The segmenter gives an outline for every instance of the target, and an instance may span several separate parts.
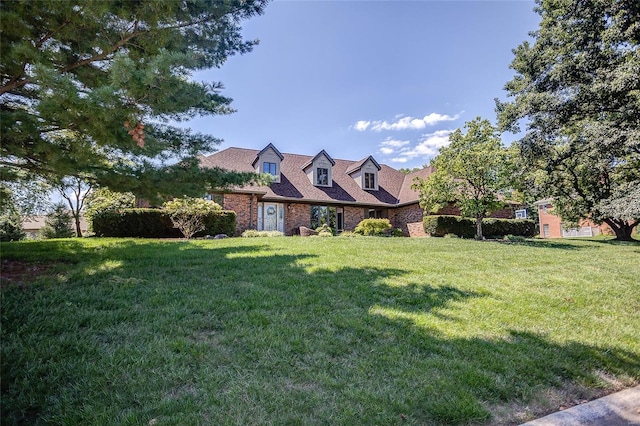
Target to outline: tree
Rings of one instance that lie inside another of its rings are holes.
[[[75,225],[75,232],[77,237],[82,237],[82,233],[80,223],[82,213],[86,199],[90,194],[93,188],[92,183],[78,176],[69,176],[64,178],[63,178],[57,186],[58,191],[67,202]]]
[[[205,218],[209,213],[214,212],[221,211],[222,207],[215,202],[197,198],[185,197],[181,199],[176,199],[164,203],[163,207],[170,216],[174,226],[179,229],[186,239],[192,238],[194,234],[205,229]]]
[[[262,13],[267,0],[219,1],[200,0],[126,1],[100,1],[16,0],[0,2],[0,59],[0,135],[0,181],[14,181],[17,175],[25,171],[54,182],[73,175],[91,176],[97,185],[153,199],[158,194],[202,194],[213,188],[242,184],[252,180],[256,175],[200,167],[197,155],[213,151],[219,139],[168,124],[201,115],[232,113],[230,98],[221,96],[221,83],[196,82],[190,79],[192,72],[222,65],[230,55],[250,52],[258,41],[243,41],[239,22]]]
[[[71,226],[72,218],[64,203],[57,203],[54,207],[52,212],[47,217],[45,221],[45,225],[41,230],[41,236],[46,239],[57,238],[68,238],[72,237],[74,233]]]
[[[640,34],[640,3],[636,0],[553,1],[538,0],[537,11],[542,18],[539,30],[533,33],[534,43],[525,42],[514,50],[515,57],[511,65],[517,75],[504,87],[513,99],[507,102],[496,101],[500,129],[518,132],[523,118],[527,125],[524,137],[518,142],[526,168],[538,174],[536,184],[546,196],[553,199],[555,210],[565,221],[573,222],[588,218],[611,227],[619,240],[630,240],[633,228],[640,223],[640,199],[635,191],[640,185]]]
[[[500,193],[509,187],[507,177],[507,155],[497,131],[488,120],[479,117],[472,121],[465,123],[466,135],[459,128],[449,135],[450,145],[440,149],[439,154],[430,162],[436,171],[426,179],[416,178],[412,187],[420,192],[420,205],[425,209],[425,213],[436,212],[451,202],[455,202],[460,208],[463,215],[476,218],[476,239],[483,239],[482,219],[503,206],[499,199]]]

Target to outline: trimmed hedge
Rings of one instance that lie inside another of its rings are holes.
[[[476,230],[476,220],[472,218],[466,218],[457,216],[443,215],[432,215],[423,217],[423,224],[425,232],[429,235],[437,237],[441,237],[447,234],[453,234],[463,238],[474,238]],[[487,238],[503,237],[509,235],[528,237],[533,237],[535,234],[535,222],[527,219],[503,219],[487,218],[483,220],[483,236]]]
[[[179,230],[174,228],[170,216],[162,210],[156,209],[135,208],[118,211],[107,211],[96,214],[92,219],[92,228],[96,236],[107,237],[134,237],[155,238],[178,237],[182,236]],[[221,234],[234,235],[236,224],[236,213],[232,211],[223,211],[209,213],[205,219],[205,230],[200,232],[195,236],[214,235]]]
[[[389,219],[383,218],[369,218],[363,220],[355,227],[354,232],[358,234],[368,236],[368,235],[379,236],[385,235],[385,234],[392,226],[390,223]]]

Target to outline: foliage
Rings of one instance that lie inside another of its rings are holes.
[[[588,218],[598,223],[605,222],[615,231],[618,239],[630,239],[632,230],[640,221],[640,199],[632,190],[640,186],[640,43],[640,4],[637,0],[565,2],[538,0],[537,11],[541,16],[540,28],[533,35],[535,43],[524,42],[514,50],[515,56],[511,66],[517,74],[505,87],[512,99],[504,103],[496,100],[501,129],[518,132],[521,120],[526,122],[526,133],[518,143],[524,163],[529,171],[536,175],[536,184],[543,192],[541,198],[552,198],[558,214],[568,223]]]
[[[45,239],[60,238],[70,238],[74,236],[74,232],[71,224],[72,220],[72,216],[67,209],[64,203],[59,203],[54,206],[53,211],[49,214],[45,220],[45,226],[40,231],[41,237]]]
[[[423,224],[425,232],[430,236],[439,237],[450,235],[454,235],[464,238],[470,238],[474,237],[476,226],[475,219],[456,216],[444,215],[431,215],[423,217]],[[507,219],[485,218],[483,222],[484,235],[491,238],[502,237],[506,235],[533,237],[535,233],[535,222],[527,219]]]
[[[280,237],[285,235],[282,232],[278,231],[260,231],[252,229],[248,229],[250,230],[245,230],[241,235],[242,238],[253,238],[274,237]]]
[[[119,211],[125,209],[129,209],[134,207],[135,197],[132,193],[123,193],[111,191],[109,188],[97,188],[89,193],[85,201],[85,217],[90,221],[95,216],[107,211]]]
[[[483,239],[482,219],[502,207],[503,203],[499,201],[499,195],[512,185],[508,178],[507,155],[496,130],[488,120],[478,117],[472,121],[465,123],[466,135],[459,128],[449,136],[450,145],[440,149],[439,153],[430,164],[436,171],[426,179],[417,178],[412,187],[420,192],[420,204],[427,213],[434,213],[454,201],[464,216],[476,218],[476,238]]]
[[[0,407],[3,424],[93,425],[97,424],[244,425],[290,424],[295,425],[433,425],[520,424],[576,399],[575,389],[587,400],[640,382],[640,312],[638,308],[638,246],[601,240],[534,240],[518,244],[482,243],[470,240],[430,238],[359,238],[280,238],[171,241],[102,238],[1,243],[2,257],[30,268],[49,267],[43,275],[26,277],[21,284],[2,282],[0,302],[0,355],[3,392]]]
[[[325,224],[315,229],[318,233],[317,235],[322,237],[335,236],[336,232],[335,228],[330,228],[325,222]]]
[[[158,238],[172,236],[179,236],[176,234],[172,235],[171,232],[173,225],[170,219],[162,210],[156,209],[147,209],[135,208],[137,209],[112,210],[108,210],[97,213],[92,216],[92,229],[96,236],[103,237],[131,237]]]
[[[396,228],[392,230],[391,235],[393,237],[403,237],[404,235],[402,229],[398,228]]]
[[[209,189],[244,183],[257,177],[251,173],[234,173],[219,169],[202,169],[197,155],[212,151],[221,140],[165,123],[182,121],[196,116],[232,113],[231,100],[221,95],[222,84],[215,82],[197,82],[190,78],[193,72],[222,66],[229,56],[250,52],[258,42],[242,40],[240,22],[263,12],[267,0],[227,1],[190,0],[138,1],[73,1],[38,0],[1,2],[0,41],[0,98],[1,118],[0,173],[3,181],[14,181],[19,173],[26,171],[49,181],[56,181],[71,175],[91,176],[98,185],[152,199],[160,194],[203,194]]]
[[[43,214],[49,211],[53,208],[50,198],[53,187],[43,180],[26,173],[19,173],[13,181],[8,181],[0,180],[0,214],[17,214],[23,217],[29,217]]]
[[[92,222],[93,230],[97,236],[106,237],[134,237],[155,238],[178,237],[182,234],[175,229],[170,216],[166,211],[159,209],[137,209],[105,210],[92,215]],[[236,212],[230,211],[213,209],[201,217],[205,227],[193,236],[215,235],[219,234],[234,235],[236,224]]]
[[[22,226],[23,222],[23,217],[15,210],[13,211],[7,211],[0,214],[0,241],[18,241],[23,239],[27,236]]]
[[[176,198],[163,204],[163,209],[170,217],[175,227],[179,229],[185,238],[190,239],[197,233],[206,229],[205,221],[205,217],[210,214],[222,211],[222,207],[217,203],[200,198],[195,198],[185,197],[180,199]]]
[[[392,226],[389,220],[385,218],[377,219],[373,218],[365,219],[358,223],[353,232],[357,234],[368,236],[381,236],[385,234]]]

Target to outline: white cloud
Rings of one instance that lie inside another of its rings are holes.
[[[383,154],[388,155],[393,153],[396,151],[393,148],[381,147],[379,151]]]
[[[418,144],[412,147],[405,147],[401,149],[399,153],[400,157],[390,160],[396,162],[403,162],[420,157],[426,160],[426,158],[435,156],[441,147],[447,146],[449,143],[449,136],[452,130],[440,130],[432,133],[424,134]]]
[[[393,121],[389,122],[380,120],[374,121],[364,121],[362,120],[355,123],[354,128],[359,131],[364,131],[368,129],[378,132],[385,130],[418,130],[423,129],[428,126],[432,126],[442,122],[450,121],[454,121],[459,118],[459,114],[452,116],[444,114],[435,113],[435,112],[420,118],[415,118],[410,116],[396,115]]]
[[[407,140],[397,140],[389,137],[382,141],[379,145],[380,149],[379,150],[382,154],[387,155],[394,153],[398,149],[411,143]]]
[[[370,121],[366,121],[360,120],[362,121],[357,121],[353,127],[355,128],[355,130],[361,131],[365,131],[369,126],[371,123]]]
[[[391,162],[400,163],[406,163],[408,160],[408,158],[404,157],[396,157],[398,158],[393,158],[390,160]]]

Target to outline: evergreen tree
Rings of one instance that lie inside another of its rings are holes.
[[[53,211],[48,215],[45,221],[45,225],[41,230],[41,236],[46,239],[57,238],[69,238],[73,236],[74,232],[71,225],[72,217],[63,203],[59,203],[54,206]]]
[[[43,0],[16,0],[0,2],[0,79],[1,142],[0,181],[14,181],[19,173],[26,171],[56,183],[67,176],[90,176],[96,185],[151,198],[159,194],[204,194],[208,189],[249,182],[255,175],[200,168],[197,155],[212,151],[221,140],[168,124],[201,115],[231,114],[230,99],[221,95],[222,84],[192,81],[191,72],[221,66],[229,56],[249,52],[258,42],[242,40],[240,21],[262,13],[267,0],[219,1],[200,0],[126,1],[79,0],[75,1]]]

